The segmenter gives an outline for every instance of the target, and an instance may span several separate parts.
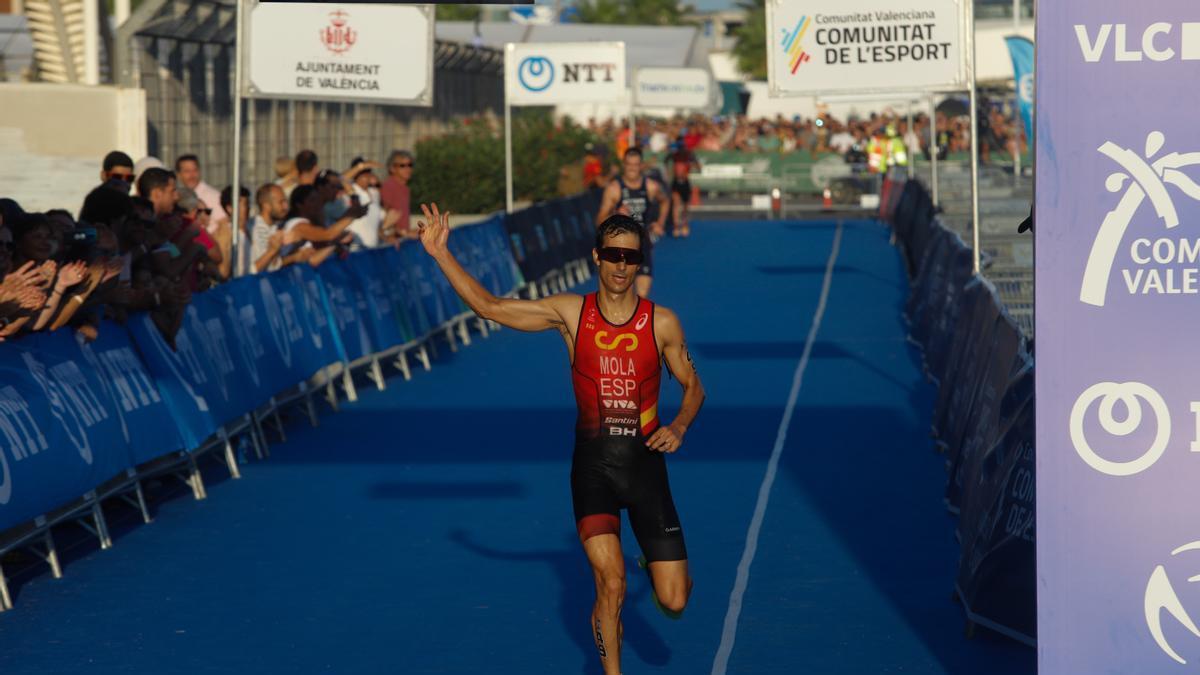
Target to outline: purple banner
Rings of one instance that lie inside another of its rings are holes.
[[[1036,339],[1038,368],[1036,390],[1038,623],[1040,673],[1165,673],[1193,671],[1200,666],[1200,407],[1200,365],[1195,353],[1200,339],[1200,18],[1197,0],[1063,0],[1039,3],[1037,25]]]

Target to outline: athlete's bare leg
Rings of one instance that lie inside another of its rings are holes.
[[[648,298],[652,283],[652,277],[647,275],[639,275],[635,277],[635,287],[637,295],[644,298]]]
[[[661,607],[673,613],[681,613],[685,608],[694,584],[693,580],[688,576],[688,564],[686,560],[680,561],[665,561],[649,562],[648,567],[653,586],[653,590]]]
[[[599,534],[591,537],[584,541],[583,545],[595,577],[597,597],[591,617],[590,629],[600,655],[605,675],[620,675],[620,656],[622,632],[620,617],[626,590],[625,567],[619,537],[614,534]]]
[[[673,222],[672,237],[680,237],[685,226],[684,216],[685,216],[683,200],[678,192],[672,191],[671,197]]]

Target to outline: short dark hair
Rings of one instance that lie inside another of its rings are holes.
[[[289,203],[289,212],[288,217],[292,218],[297,216],[301,205],[309,196],[317,191],[316,185],[299,185],[294,188],[290,196]]]
[[[278,189],[282,191],[282,187],[273,183],[266,183],[257,188],[255,195],[255,203],[261,206],[267,199],[270,192],[275,189]]]
[[[94,224],[98,223],[111,224],[133,213],[133,200],[128,194],[122,191],[112,189],[106,185],[102,185],[92,190],[86,197],[80,211],[79,220]]]
[[[153,190],[162,188],[167,186],[169,182],[175,179],[175,174],[165,169],[156,167],[144,170],[137,180],[137,186],[138,194],[148,199]]]
[[[176,171],[178,171],[182,163],[186,161],[194,162],[199,169],[200,165],[198,155],[189,153],[179,156],[176,160],[174,166]]]
[[[629,216],[621,214],[614,214],[606,219],[597,227],[595,245],[597,249],[604,247],[604,239],[623,233],[630,233],[636,235],[639,240],[640,249],[646,249],[646,239],[645,228],[636,220]]]
[[[295,160],[296,170],[300,173],[306,173],[315,168],[318,164],[318,156],[313,150],[302,150],[296,155]]]
[[[129,155],[120,151],[111,151],[104,157],[102,165],[102,170],[108,172],[117,166],[133,168],[134,162]]]
[[[639,158],[643,158],[643,154],[641,149],[637,146],[633,146],[628,148],[624,154],[623,159],[630,157],[631,155],[636,156]]]
[[[220,192],[220,206],[232,217],[230,211],[232,207],[232,186],[227,186]],[[244,187],[239,187],[239,197],[244,197],[249,199],[250,195],[249,190]]]

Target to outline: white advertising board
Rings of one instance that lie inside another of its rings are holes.
[[[318,99],[432,106],[433,93],[433,10],[427,5],[292,3],[254,3],[245,28],[245,59],[244,96],[254,98]]]
[[[509,104],[514,106],[617,101],[626,97],[626,64],[624,43],[620,42],[598,43],[510,43],[506,45],[506,95]]]
[[[821,94],[902,91],[956,91],[968,88],[967,52],[970,11],[965,0],[908,0],[898,5],[895,0],[840,0],[833,4],[816,0],[767,0],[769,94],[773,97],[810,96]]]
[[[635,73],[633,88],[635,105],[647,108],[670,108],[700,110],[708,108],[714,104],[715,98],[712,78],[707,70],[700,68],[682,68],[649,67],[638,69]]]

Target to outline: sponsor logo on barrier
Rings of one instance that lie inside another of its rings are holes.
[[[1164,612],[1194,636],[1200,639],[1200,630],[1182,602],[1172,583],[1165,565],[1159,563],[1151,574],[1144,593],[1144,610],[1147,626],[1155,642],[1162,651],[1179,664],[1186,665],[1187,661],[1170,645],[1164,631],[1162,621]],[[1172,558],[1186,552],[1200,551],[1200,541],[1195,541],[1179,547],[1171,552]],[[1200,581],[1200,576],[1189,576],[1186,581],[1193,583]],[[1197,566],[1193,560],[1193,565],[1185,574],[1190,574],[1195,571]]]
[[[8,459],[10,455],[14,462],[19,462],[49,448],[45,436],[30,412],[28,404],[22,396],[11,386],[0,387],[0,440],[4,441],[0,448],[0,471],[3,475],[0,481],[0,504],[6,504],[10,501],[13,487]]]
[[[281,294],[278,298],[269,280],[264,278],[260,280],[259,286],[260,292],[266,311],[268,324],[278,352],[286,367],[290,368],[292,363],[291,346],[284,323],[283,313],[280,307],[280,299],[287,294]]]
[[[1095,306],[1104,306],[1112,271],[1126,233],[1145,200],[1149,199],[1155,213],[1167,229],[1173,229],[1181,223],[1169,186],[1200,202],[1200,187],[1179,169],[1200,165],[1200,152],[1183,153],[1171,152],[1154,159],[1165,146],[1165,134],[1153,130],[1147,137],[1143,155],[1109,141],[1099,147],[1099,152],[1114,161],[1123,170],[1110,174],[1104,183],[1108,192],[1122,194],[1118,205],[1106,215],[1098,231],[1088,258],[1080,290],[1080,302]],[[1139,239],[1133,241],[1128,251],[1130,265],[1121,270],[1126,289],[1132,295],[1151,295],[1200,294],[1200,239]]]
[[[323,333],[328,327],[327,315],[324,310],[318,285],[319,281],[315,279],[311,279],[304,283],[298,270],[295,275],[298,287],[304,289],[303,298],[305,309],[305,315],[311,322],[308,333],[316,349],[321,350],[323,346]]]
[[[595,333],[594,342],[597,347],[603,350],[610,351],[616,350],[621,344],[626,343],[625,352],[633,352],[638,348],[639,344],[637,335],[626,333],[616,335],[610,342],[608,339],[609,332],[605,331],[599,331]]]
[[[201,322],[199,315],[192,306],[188,310],[189,319],[197,323],[197,334],[202,336],[201,345],[207,355],[210,367],[215,367],[217,375],[215,380],[225,401],[230,399],[230,393],[228,379],[233,376],[236,370],[228,348],[223,325],[219,318],[214,317]]]
[[[1081,53],[1087,63],[1116,62],[1140,62],[1144,60],[1155,62],[1200,60],[1200,23],[1185,22],[1177,25],[1169,22],[1156,22],[1142,29],[1139,37],[1137,26],[1130,30],[1129,24],[1103,24],[1093,27],[1082,24],[1075,25],[1074,29]],[[1130,43],[1131,37],[1134,42],[1131,49]]]
[[[87,430],[109,416],[101,405],[88,384],[84,375],[75,362],[70,360],[57,364],[49,369],[30,352],[22,352],[21,356],[34,380],[39,383],[50,405],[52,415],[60,422],[68,439],[85,462],[91,465],[93,458]]]
[[[225,299],[226,303],[226,312],[231,324],[234,328],[238,348],[246,367],[246,371],[250,376],[257,388],[260,383],[260,377],[258,369],[258,360],[266,354],[259,338],[257,318],[254,304],[245,305],[239,308],[235,304],[233,298],[227,295]]]
[[[176,347],[174,351],[168,346],[149,315],[145,314],[142,318],[144,328],[156,350],[175,378],[191,398],[200,412],[207,412],[209,408],[206,398],[196,390],[196,386],[207,382],[207,378],[196,357],[189,332],[186,326],[180,330],[176,337]]]

